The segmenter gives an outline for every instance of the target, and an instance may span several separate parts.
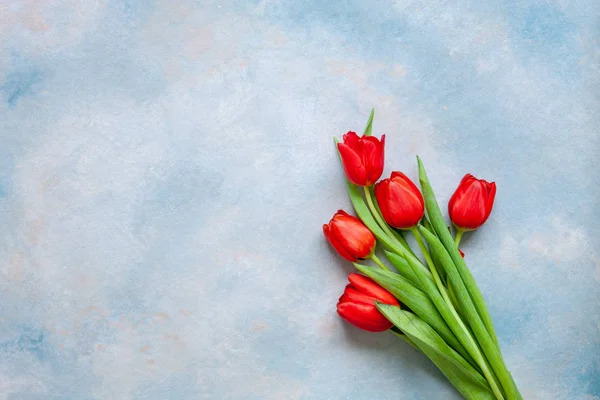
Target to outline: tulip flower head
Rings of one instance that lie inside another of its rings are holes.
[[[338,210],[328,224],[323,225],[323,231],[327,239],[330,243],[342,257],[349,261],[354,262],[360,259],[368,258],[374,251],[376,241],[374,236],[370,230],[357,218],[348,214],[342,210]]]
[[[364,135],[360,137],[354,132],[350,132],[342,136],[344,141],[337,144],[346,176],[348,180],[354,184],[361,186],[371,186],[379,179],[383,171],[384,165],[384,157],[385,135],[382,135],[381,140],[371,136]]]
[[[346,287],[343,294],[340,298],[337,305],[337,312],[346,321],[364,330],[372,332],[381,332],[391,328],[394,325],[384,317],[378,310],[375,304],[376,301],[390,305],[399,306],[398,302],[394,296],[380,286],[374,281],[369,278],[359,274],[352,273],[348,277],[350,283]]]
[[[463,178],[449,201],[448,207],[450,218],[457,229],[464,231],[475,230],[485,223],[491,213],[496,192],[496,187],[495,182],[489,182],[479,179],[470,174],[466,174]]]
[[[424,200],[417,186],[405,175],[401,172],[393,171],[390,178],[382,180],[375,187],[375,194],[383,217],[388,224],[393,227],[399,229],[409,229],[415,227],[422,218],[424,214]]]

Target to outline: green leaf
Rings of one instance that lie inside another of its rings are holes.
[[[364,135],[369,136],[373,135],[372,134],[372,125],[374,117],[374,109],[372,109],[372,110],[365,129],[364,131]]]
[[[512,400],[517,398],[517,390],[505,365],[498,347],[491,338],[467,291],[455,264],[440,240],[432,233],[421,226],[420,231],[427,242],[432,253],[436,253],[441,265],[446,271],[450,285],[452,286],[456,299],[465,318],[473,332],[487,360],[505,392],[507,399]]]
[[[421,160],[417,156],[419,172],[419,178],[424,198],[428,216],[437,236],[444,246],[455,264],[460,275],[481,319],[482,319],[489,334],[496,345],[498,344],[492,320],[482,295],[476,283],[458,249],[442,215],[434,193]]]
[[[408,344],[414,349],[421,353],[423,353],[422,352],[418,346],[407,336],[401,332],[398,328],[394,327],[393,328],[389,330],[398,337],[400,338]]]
[[[426,227],[429,231],[435,232],[427,216],[424,216],[422,220],[421,219],[421,224]],[[447,280],[444,269],[438,268],[438,272],[442,281],[445,284]],[[435,265],[439,265],[439,260],[436,259],[435,254],[431,254],[433,260]]]
[[[421,233],[428,232],[429,236],[428,242],[431,249],[432,242],[436,242],[438,259],[441,265],[446,265],[445,269],[448,274],[448,280],[453,287],[458,302],[491,366],[505,391],[508,400],[518,400],[521,396],[502,359],[492,320],[482,295],[475,281],[458,249],[442,215],[433,190],[421,160],[417,156],[420,181],[428,217],[434,230],[435,234],[421,227]],[[449,274],[449,270],[457,271],[453,278]]]
[[[437,269],[441,279],[444,284],[448,283],[447,282],[447,278],[445,270],[442,268],[438,267]],[[433,261],[436,266],[439,266],[440,262],[435,254],[432,253],[431,255]]]
[[[407,259],[408,265],[412,268],[414,273],[420,281],[424,291],[429,297],[461,345],[453,345],[454,349],[458,351],[471,365],[478,367],[474,359],[479,352],[477,346],[464,326],[462,328],[457,318],[453,314],[448,304],[447,304],[434,281],[423,274],[417,264],[410,259]]]
[[[495,400],[495,397],[485,379],[467,362],[442,339],[431,326],[410,312],[402,310],[398,307],[385,304],[377,303],[378,309],[418,347],[441,371],[461,394],[468,400]]]
[[[455,348],[463,348],[446,323],[426,293],[420,290],[413,285],[405,278],[398,274],[375,267],[372,267],[354,263],[355,267],[361,272],[376,282],[391,293],[416,314],[434,328],[445,341]]]
[[[413,271],[404,257],[390,251],[384,250],[384,254],[385,254],[387,258],[400,274],[407,279],[416,287],[422,290],[421,282],[419,280],[417,276]]]
[[[430,222],[428,217],[425,215],[422,219],[420,223],[428,229],[432,230],[431,222]]]
[[[459,304],[452,285],[448,285],[448,293],[451,300],[456,310],[461,316],[464,320],[464,314],[461,310]]]

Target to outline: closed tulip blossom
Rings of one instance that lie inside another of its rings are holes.
[[[386,222],[391,226],[398,229],[410,229],[416,226],[422,218],[424,214],[424,200],[419,190],[413,182],[405,175],[401,172],[393,171],[390,178],[382,180],[375,187],[375,195],[377,199],[381,213]]]
[[[394,296],[384,289],[371,279],[359,274],[352,273],[348,277],[350,284],[347,285],[337,304],[337,312],[346,321],[364,330],[372,332],[381,332],[390,329],[393,325],[390,321],[385,318],[378,310],[375,304],[376,301],[386,304],[396,306],[400,305]]]
[[[360,137],[354,132],[351,131],[343,136],[343,142],[337,144],[346,176],[348,180],[354,184],[361,186],[371,186],[379,179],[383,171],[384,165],[384,157],[385,135],[382,135],[381,140],[375,137],[364,135]]]
[[[329,242],[343,258],[353,262],[362,259],[368,258],[374,251],[376,241],[374,236],[368,228],[357,218],[348,214],[342,210],[338,210],[328,224],[323,225],[323,232]]]
[[[494,182],[488,182],[482,179],[478,179],[471,174],[467,174],[463,178],[449,201],[448,208],[450,217],[453,223],[459,231],[467,231],[476,229],[485,223],[491,213],[496,192],[496,186]]]

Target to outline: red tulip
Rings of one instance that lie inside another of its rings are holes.
[[[424,215],[424,200],[417,186],[403,173],[394,171],[389,179],[384,179],[375,186],[375,194],[383,217],[390,226],[400,229],[407,229],[412,228],[417,225]]]
[[[367,227],[357,218],[348,214],[342,210],[339,210],[332,218],[328,224],[323,225],[323,231],[327,239],[342,257],[352,262],[369,257],[373,252],[375,245],[375,237]]]
[[[377,309],[375,305],[375,301],[391,305],[400,306],[394,296],[380,286],[374,281],[367,277],[353,273],[348,276],[350,283],[347,285],[337,304],[337,312],[344,320],[364,330],[372,332],[380,332],[391,328],[394,325],[386,319]]]
[[[472,230],[476,229],[485,223],[491,213],[496,192],[496,186],[494,182],[490,183],[484,180],[479,180],[470,174],[466,174],[463,178],[449,201],[448,208],[450,217],[454,225],[460,230]]]
[[[369,186],[375,183],[380,177],[383,171],[384,165],[384,155],[385,135],[382,135],[381,140],[374,137],[364,135],[360,137],[353,131],[343,135],[343,143],[338,143],[338,148],[346,175],[349,181],[360,186]]]

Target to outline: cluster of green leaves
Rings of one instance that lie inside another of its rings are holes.
[[[441,212],[422,162],[418,159],[420,187],[425,201],[426,215],[415,234],[423,237],[429,248],[422,248],[428,262],[426,267],[417,257],[401,234],[387,225],[383,219],[377,206],[369,197],[373,193],[368,188],[362,193],[353,183],[347,182],[348,191],[357,215],[373,233],[383,247],[387,259],[394,267],[396,271],[354,263],[358,270],[375,281],[391,293],[402,303],[401,307],[377,304],[378,309],[396,326],[392,331],[413,347],[427,356],[441,371],[466,399],[491,400],[518,400],[522,398],[503,360],[492,321],[481,293],[463,258],[460,254]],[[372,133],[373,111],[365,129],[366,136]]]

